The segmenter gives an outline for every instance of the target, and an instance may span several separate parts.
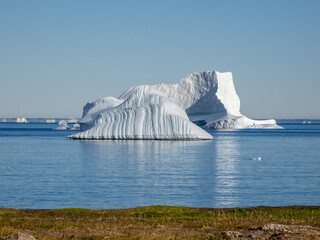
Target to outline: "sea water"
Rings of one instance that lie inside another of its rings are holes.
[[[198,207],[244,207],[264,205],[271,206],[294,205],[320,205],[320,121],[303,124],[301,120],[279,121],[284,129],[268,130],[250,130],[208,131],[214,136],[213,140],[203,141],[93,140],[74,140],[65,137],[76,132],[72,131],[54,131],[58,124],[14,123],[0,123],[0,207],[29,208],[56,208],[79,207],[96,209],[111,208],[126,208],[151,205],[168,205]]]

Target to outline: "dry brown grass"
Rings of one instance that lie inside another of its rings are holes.
[[[274,208],[274,207],[241,208],[227,209],[208,209],[179,207],[163,206],[152,206],[139,208],[111,210],[69,209],[47,210],[31,210],[25,209],[23,210],[0,208],[0,237],[19,232],[30,234],[34,236],[38,239],[152,239],[223,239],[222,231],[245,229],[257,227],[269,223],[277,223],[291,225],[308,225],[316,227],[320,227],[320,207],[311,207],[303,206]]]

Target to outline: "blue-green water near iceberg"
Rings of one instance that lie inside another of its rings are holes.
[[[151,205],[168,205],[198,207],[244,207],[264,205],[272,206],[293,205],[320,205],[320,120],[314,121],[309,124],[302,124],[301,120],[279,121],[284,129],[272,130],[209,131],[215,138],[209,141],[117,141],[113,140],[95,141],[82,141],[65,138],[75,131],[53,131],[57,124],[17,123],[0,123],[0,207],[29,208],[55,208],[80,207],[96,209],[109,208],[126,208]]]

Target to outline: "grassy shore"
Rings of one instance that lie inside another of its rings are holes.
[[[69,209],[47,210],[12,209],[4,208],[0,208],[0,237],[21,232],[29,234],[34,236],[38,239],[222,239],[229,238],[221,232],[244,230],[254,228],[270,223],[274,223],[290,225],[308,225],[314,227],[320,227],[320,206],[264,207],[219,209],[178,207],[166,206],[151,206],[145,207],[128,209],[106,210],[96,210],[73,208]]]

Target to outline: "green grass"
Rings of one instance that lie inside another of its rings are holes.
[[[95,210],[75,208],[52,210],[9,209],[5,208],[0,208],[0,237],[19,232],[23,232],[33,235],[38,239],[149,239],[225,239],[221,232],[229,230],[247,229],[261,226],[268,223],[275,223],[293,225],[308,225],[316,227],[320,227],[320,207],[295,206],[293,207],[268,207],[246,208],[222,209],[209,209],[163,206],[150,206],[140,208],[109,210]]]

